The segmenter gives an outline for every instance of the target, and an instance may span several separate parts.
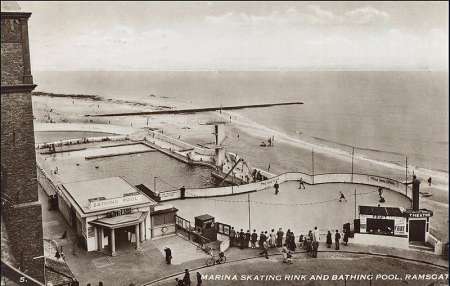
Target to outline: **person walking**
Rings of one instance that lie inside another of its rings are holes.
[[[313,241],[321,242],[320,241],[320,233],[316,225],[314,228],[313,237]]]
[[[280,227],[277,233],[277,247],[282,247],[282,245],[284,233],[282,230],[282,228]]]
[[[264,236],[264,232],[262,230],[259,237],[258,245],[260,249],[263,249]]]
[[[317,241],[313,241],[312,244],[312,256],[313,258],[317,258],[317,254],[319,245],[319,242],[316,240]]]
[[[190,274],[188,269],[185,269],[185,274],[183,278],[183,282],[185,286],[189,286],[191,285]]]
[[[297,189],[303,189],[301,188],[306,189],[304,183],[304,182],[302,178],[302,176],[299,180],[299,188]]]
[[[338,230],[336,230],[335,237],[335,250],[339,250],[341,236]]]
[[[279,191],[279,185],[277,181],[276,181],[274,185],[275,191],[275,195],[278,195]]]
[[[258,236],[255,229],[254,229],[252,234],[251,237],[251,247],[252,249],[256,248],[257,236]]]
[[[291,237],[290,240],[291,245],[290,249],[293,253],[295,251],[297,246],[296,247],[295,239],[295,235],[292,231],[290,237]]]
[[[345,246],[349,245],[348,244],[349,235],[347,230],[345,228],[343,232],[344,232],[344,234],[343,241]]]
[[[340,191],[339,194],[340,198],[339,196],[339,202],[342,202],[343,199],[346,203],[347,201],[344,194]]]
[[[382,187],[378,187],[378,192],[380,199],[382,198],[383,190],[383,188]]]
[[[284,246],[282,248],[281,252],[283,256],[283,263],[286,263],[291,264],[292,262],[292,255],[290,251],[286,246],[286,244],[284,244]]]
[[[244,248],[248,248],[249,246],[249,244],[251,239],[251,235],[250,230],[247,230],[246,234],[245,232],[245,237]]]
[[[427,181],[429,186],[430,188],[432,183],[432,179],[430,176]]]
[[[170,265],[171,263],[172,257],[172,253],[170,248],[168,247],[166,247],[165,249],[164,247],[165,255],[166,264]]]
[[[272,229],[270,235],[270,240],[269,244],[271,248],[277,247],[276,246],[276,234],[274,230],[275,229]]]
[[[263,243],[263,249],[261,253],[260,254],[260,255],[264,255],[266,259],[270,258],[268,256],[268,248],[269,248],[268,244],[266,240],[264,240]]]
[[[286,238],[285,242],[286,246],[290,251],[291,249],[291,232],[289,228],[286,233]]]
[[[232,227],[230,231],[230,247],[233,247],[235,244],[236,234],[236,230],[235,232],[234,227]]]
[[[200,273],[198,271],[196,274],[197,282],[197,286],[201,286],[202,284],[202,277]]]
[[[299,243],[299,248],[303,248],[304,250],[304,238],[303,234],[300,234],[299,237],[299,241],[298,239]]]
[[[239,245],[240,249],[243,249],[244,247],[245,234],[242,228],[239,233]]]
[[[327,236],[326,239],[327,248],[331,248],[332,242],[332,235],[330,231],[328,230]]]

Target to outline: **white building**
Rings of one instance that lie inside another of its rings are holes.
[[[111,255],[115,255],[117,246],[135,244],[138,250],[140,247],[140,243],[151,238],[152,234],[152,226],[151,213],[157,203],[151,199],[124,179],[120,177],[112,177],[100,179],[68,183],[64,183],[61,188],[61,192],[58,198],[58,202],[59,208],[63,215],[76,232],[88,251],[101,250],[106,248],[111,251]]]

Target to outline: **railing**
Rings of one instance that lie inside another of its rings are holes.
[[[411,200],[412,198],[412,192],[407,190],[411,188],[405,188],[405,183],[389,178],[380,176],[365,174],[357,174],[343,173],[339,174],[335,173],[311,175],[299,172],[288,172],[273,177],[266,180],[243,185],[211,188],[200,188],[186,189],[185,196],[187,198],[195,198],[221,196],[225,196],[258,191],[263,190],[274,185],[276,182],[281,183],[289,181],[298,181],[301,179],[307,184],[313,185],[317,184],[334,183],[344,183],[361,184],[385,188],[397,192]],[[170,199],[176,199],[175,197]]]
[[[38,183],[39,183],[45,192],[48,196],[57,194],[59,192],[58,191],[55,185],[51,180],[44,169],[39,165],[39,162],[36,163],[37,177]]]
[[[177,215],[175,215],[175,231],[177,232],[181,230],[181,231],[186,232],[187,235],[189,240],[191,239],[190,233],[191,233],[191,222]]]
[[[149,131],[148,139],[146,138],[147,140],[151,142],[151,139],[155,139],[163,141],[172,144],[170,145],[174,145],[180,148],[178,151],[185,149],[192,149],[199,148],[195,146],[180,140],[172,138],[172,137],[165,135],[161,133],[149,130],[148,133]]]

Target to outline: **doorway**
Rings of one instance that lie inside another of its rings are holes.
[[[424,220],[410,220],[409,223],[409,241],[414,241],[425,242],[425,233],[426,221]]]

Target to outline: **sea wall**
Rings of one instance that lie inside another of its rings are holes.
[[[83,138],[71,139],[63,140],[52,142],[36,144],[35,147],[37,149],[41,149],[48,148],[52,146],[58,147],[62,146],[80,144],[109,141],[121,141],[129,139],[129,135],[119,135],[115,136],[109,136],[95,137]]]
[[[396,192],[404,196],[410,200],[412,199],[412,192],[410,188],[406,189],[404,183],[388,178],[379,176],[364,174],[320,174],[312,176],[308,174],[297,172],[288,172],[273,177],[266,180],[243,185],[222,187],[204,188],[193,188],[185,190],[185,198],[201,198],[208,197],[227,196],[239,194],[243,194],[253,192],[260,191],[273,186],[277,182],[279,184],[290,181],[299,181],[301,179],[307,184],[312,185],[330,183],[343,183],[368,185],[376,187],[382,187]],[[175,200],[181,198],[181,194],[180,190],[173,190],[159,193],[161,201]]]
[[[152,139],[160,140],[170,144],[173,145],[175,151],[190,150],[191,150],[200,155],[209,156],[213,156],[215,155],[215,151],[214,149],[210,149],[204,148],[190,144],[186,142],[179,140],[155,131],[149,130],[149,135],[145,139],[149,141],[155,144],[157,143],[153,140],[153,142],[152,141]]]

